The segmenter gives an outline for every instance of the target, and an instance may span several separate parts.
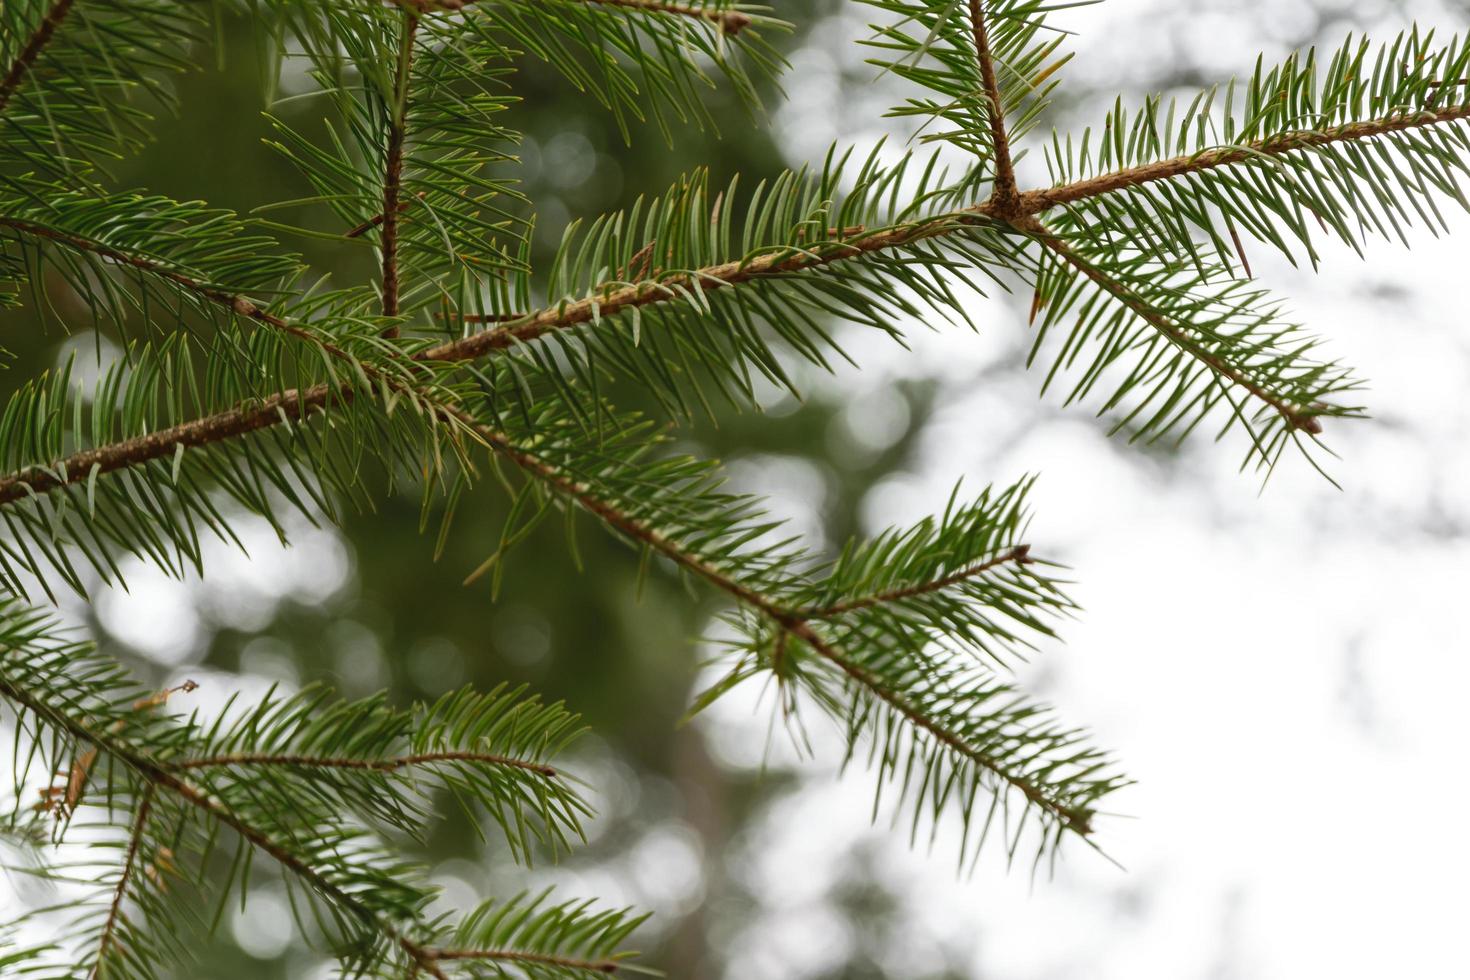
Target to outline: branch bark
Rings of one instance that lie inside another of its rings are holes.
[[[969,0],[973,36],[986,99],[989,104],[989,117],[995,168],[995,175],[991,200],[996,216],[1008,220],[1019,212],[1019,197],[1005,121],[1005,107],[999,90],[983,7],[984,0]]]
[[[399,316],[400,274],[398,264],[399,235],[398,230],[401,209],[400,196],[406,127],[408,77],[412,69],[413,48],[419,21],[418,15],[407,11],[404,19],[395,89],[395,104],[388,106],[390,117],[383,183],[383,204],[381,213],[382,293],[383,315],[390,318]],[[398,336],[400,327],[395,323],[384,329],[383,336],[393,338]]]
[[[753,23],[753,18],[739,10],[724,10],[714,7],[706,7],[695,4],[683,4],[658,0],[581,0],[590,5],[616,7],[648,13],[667,14],[712,22],[725,36],[734,37]],[[458,11],[475,4],[481,0],[399,0],[404,4],[426,14],[436,11]]]
[[[174,764],[178,769],[191,769],[227,767],[274,766],[311,768],[333,768],[392,772],[406,768],[442,762],[470,762],[525,770],[549,777],[557,777],[557,769],[547,765],[495,754],[460,751],[443,751],[409,755],[385,759],[366,759],[278,754],[239,754],[182,760]]]
[[[0,111],[6,106],[37,59],[73,6],[74,0],[56,0],[49,9],[35,32],[17,56],[0,85]]]
[[[91,980],[96,980],[102,973],[104,960],[110,947],[115,943],[114,934],[129,883],[132,875],[141,841],[152,806],[154,787],[150,784],[141,797],[129,839],[124,862],[99,942],[97,959],[90,974]]]
[[[1313,406],[1296,404],[1282,398],[1260,384],[1248,374],[1202,348],[1189,334],[1187,327],[1163,315],[1126,286],[1080,256],[1068,245],[1036,223],[1031,229],[1036,240],[1078,271],[1191,356],[1205,365],[1223,380],[1238,385],[1282,416],[1291,428],[1319,436],[1324,430]]]

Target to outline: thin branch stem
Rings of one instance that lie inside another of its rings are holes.
[[[101,976],[105,958],[109,949],[115,942],[114,934],[135,864],[141,841],[151,809],[155,787],[149,783],[140,800],[136,817],[130,835],[124,862],[99,942],[97,958],[90,975],[93,980]]]
[[[441,762],[470,762],[525,770],[547,777],[555,777],[559,774],[555,768],[540,763],[494,754],[465,751],[444,751],[409,755],[384,759],[365,759],[277,754],[238,754],[182,760],[172,764],[178,769],[191,769],[226,767],[273,766],[312,768],[334,768],[391,772],[411,767],[428,765]]]
[[[974,41],[986,99],[989,104],[988,112],[995,166],[995,175],[991,201],[998,217],[1008,219],[1019,212],[1019,197],[1005,121],[1005,110],[996,75],[983,8],[983,0],[970,0],[969,4]]]
[[[1032,219],[1029,228],[1034,238],[1161,333],[1174,344],[1205,365],[1223,379],[1238,385],[1282,416],[1291,428],[1317,435],[1322,434],[1323,428],[1314,406],[1295,404],[1270,391],[1245,372],[1205,349],[1184,325],[1167,317],[1132,290],[1076,253],[1071,247]]]
[[[0,504],[9,503],[37,494],[89,480],[94,474],[101,475],[171,456],[183,448],[201,447],[235,438],[279,424],[295,422],[307,417],[312,410],[324,408],[335,400],[345,401],[351,398],[351,389],[336,389],[324,384],[302,390],[292,389],[271,396],[249,406],[242,406],[132,438],[77,452],[51,466],[35,466],[0,479]]]
[[[405,11],[393,104],[387,107],[390,115],[383,182],[383,205],[381,213],[382,295],[384,317],[397,317],[399,313],[400,274],[398,265],[400,201],[407,111],[408,81],[412,66],[413,48],[419,22],[418,14]],[[399,329],[396,323],[383,330],[383,336],[391,338],[398,336]]]
[[[708,7],[697,4],[684,4],[659,0],[581,0],[591,5],[617,7],[647,13],[675,15],[712,22],[724,36],[734,37],[753,23],[753,19],[743,12],[736,10],[723,10],[712,6]],[[454,12],[475,4],[478,0],[399,0],[405,4],[425,14],[437,11]]]
[[[956,753],[971,760],[1020,793],[1031,803],[1080,835],[1085,836],[1092,834],[1092,810],[1067,805],[1055,799],[1026,776],[1010,772],[997,760],[939,724],[900,695],[890,690],[876,675],[850,660],[823,638],[805,621],[795,618],[776,620],[781,627],[802,641],[916,726]]]
[[[0,85],[0,110],[5,107],[61,23],[71,10],[74,0],[55,0],[30,39],[17,56]]]
[[[1316,130],[1298,130],[1239,145],[1215,148],[1112,172],[1046,189],[1031,190],[1021,194],[1022,214],[1035,215],[1053,208],[1168,179],[1254,161],[1270,163],[1271,159],[1296,151],[1317,148],[1451,123],[1470,118],[1470,104],[1442,109],[1401,113],[1386,117]]]
[[[585,960],[562,956],[505,950],[441,949],[428,949],[428,953],[434,960],[453,961],[492,961],[520,963],[605,974],[613,974],[619,971],[619,964],[612,960]]]
[[[887,604],[939,591],[981,575],[996,568],[1012,562],[1023,565],[1032,563],[1029,545],[1020,544],[1000,555],[935,580],[849,600],[826,606],[801,611],[800,616],[806,620],[831,618],[850,612]]]

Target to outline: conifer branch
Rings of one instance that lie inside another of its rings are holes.
[[[115,941],[114,934],[136,861],[137,855],[151,810],[154,788],[150,783],[140,798],[134,823],[130,835],[124,861],[99,941],[97,957],[90,975],[93,980],[101,975],[104,958]]]
[[[1282,398],[1260,384],[1248,374],[1204,348],[1187,324],[1177,322],[1153,306],[1124,284],[1078,254],[1067,244],[1033,218],[1022,225],[1037,241],[1121,303],[1180,348],[1214,372],[1222,381],[1236,384],[1282,416],[1290,427],[1314,435],[1323,433],[1322,423],[1317,417],[1320,406],[1298,405]]]
[[[496,754],[465,751],[443,751],[408,755],[384,759],[363,759],[344,757],[271,754],[238,754],[182,760],[171,764],[178,769],[194,769],[228,767],[274,766],[312,768],[332,768],[394,772],[406,768],[424,766],[442,762],[469,762],[524,770],[553,778],[559,775],[556,769],[548,765]]]
[[[548,954],[500,950],[444,949],[428,949],[427,954],[436,961],[479,961],[517,963],[602,974],[616,974],[619,970],[619,963],[613,960],[585,960]]]
[[[774,626],[800,640],[847,676],[943,744],[990,772],[995,777],[1024,794],[1025,798],[1083,836],[1091,832],[1091,813],[1056,801],[1026,777],[1009,771],[980,749],[942,726],[816,632],[801,612],[787,609],[776,599],[754,590],[699,556],[684,549],[649,524],[629,514],[600,497],[593,488],[575,480],[533,454],[513,445],[501,434],[480,425],[478,434],[497,452],[552,489],[576,502],[610,527],[651,548],[768,619]]]
[[[422,361],[456,361],[473,359],[626,310],[680,299],[689,290],[713,291],[764,278],[781,276],[898,248],[926,239],[958,234],[979,220],[1005,220],[993,200],[928,219],[863,233],[819,250],[775,249],[749,258],[710,266],[657,281],[595,289],[593,297],[548,307],[510,322],[420,351],[413,358]],[[1197,172],[1284,155],[1299,150],[1470,120],[1469,105],[1427,112],[1396,115],[1319,131],[1303,130],[1250,143],[1123,169],[1047,189],[1019,193],[1019,213],[1009,220],[1027,232],[1029,219],[1054,208]],[[293,421],[330,401],[335,391],[324,385],[304,391],[287,391],[268,397],[256,407],[243,406],[125,441],[79,452],[50,468],[38,467],[0,479],[0,504],[85,478],[95,464],[103,473],[165,456],[179,446],[193,447],[237,437],[285,421]],[[251,319],[318,341],[308,334],[241,297],[140,256],[34,222],[0,215],[0,225],[98,254],[104,258],[154,274]],[[1210,368],[1273,406],[1293,427],[1316,435],[1322,426],[1306,406],[1293,406],[1281,401],[1215,357]],[[1053,237],[1043,233],[1036,238],[1109,292],[1118,295],[1119,285],[1067,249]],[[1179,327],[1151,313],[1143,318],[1168,336],[1184,339]]]
[[[983,7],[984,0],[968,0],[974,41],[988,108],[995,168],[995,174],[991,202],[996,216],[1007,220],[1018,212],[1019,197],[1006,127],[1004,102],[999,90]]]
[[[282,423],[291,423],[307,417],[312,410],[326,407],[335,399],[348,400],[353,396],[351,390],[322,384],[304,390],[290,389],[246,405],[117,442],[77,452],[50,466],[37,466],[0,478],[0,505],[90,479],[93,474],[101,475],[171,456],[183,448],[195,448],[229,440]]]
[[[667,14],[707,21],[715,25],[724,36],[734,37],[753,23],[753,18],[738,10],[723,10],[719,8],[654,0],[579,0],[586,4],[614,7],[648,13]],[[437,11],[454,12],[476,4],[479,0],[400,0],[423,13]]]
[[[401,188],[408,98],[408,80],[412,67],[413,49],[419,21],[418,14],[405,12],[392,104],[387,107],[389,118],[383,185],[383,202],[381,214],[382,292],[383,315],[390,318],[399,316],[400,273],[398,263],[398,225],[401,208],[399,197]],[[383,337],[398,337],[399,329],[396,323],[383,330]]]
[[[276,328],[305,334],[284,320],[261,309],[248,299],[182,272],[152,258],[125,251],[102,242],[26,219],[0,214],[0,226],[96,255],[111,262],[136,269],[168,281],[211,302],[228,308],[239,315]]]
[[[1030,545],[1021,544],[998,556],[934,580],[885,592],[844,601],[830,605],[802,610],[799,617],[808,620],[816,620],[832,618],[846,613],[891,603],[942,590],[976,577],[1009,563],[1030,564],[1035,560],[1030,557]]]
[[[4,109],[43,49],[72,8],[74,0],[55,0],[32,36],[13,62],[0,85],[0,110]]]
[[[1305,129],[1288,132],[1234,146],[1224,146],[1118,170],[1050,188],[1030,190],[1021,194],[1021,215],[1037,215],[1054,208],[1169,179],[1243,163],[1263,162],[1298,151],[1325,147],[1340,143],[1371,140],[1376,137],[1452,123],[1470,119],[1470,104],[1441,109],[1412,111],[1317,130]]]
[[[280,866],[335,902],[400,948],[420,969],[439,980],[448,980],[427,949],[404,934],[314,867],[289,850],[264,831],[243,819],[202,790],[171,772],[165,765],[131,746],[114,731],[97,731],[79,718],[58,710],[0,674],[0,695],[27,708],[76,739],[89,744],[119,760],[156,790],[167,791],[191,807],[235,832],[242,838],[275,860]],[[145,799],[151,801],[151,792]]]
[[[1050,796],[1033,781],[1010,771],[980,748],[969,743],[937,722],[900,695],[892,691],[875,675],[854,662],[824,639],[805,620],[790,615],[783,617],[773,617],[780,628],[803,642],[909,721],[958,754],[969,759],[1012,788],[1016,789],[1032,804],[1061,821],[1066,827],[1084,837],[1093,832],[1091,810],[1066,805]]]

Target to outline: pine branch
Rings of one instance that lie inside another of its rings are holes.
[[[814,630],[803,613],[786,608],[781,602],[756,590],[706,560],[679,545],[645,521],[636,518],[599,496],[595,489],[564,474],[535,455],[510,443],[504,436],[480,426],[479,434],[493,449],[554,490],[572,500],[612,528],[645,545],[764,616],[774,627],[799,639],[857,683],[945,745],[979,765],[1023,794],[1026,799],[1084,837],[1091,832],[1091,813],[1058,802],[1025,777],[1008,770],[978,747],[969,744],[885,685],[880,678],[856,663]]]
[[[387,107],[390,116],[383,179],[383,202],[381,214],[381,231],[383,316],[393,318],[399,315],[398,225],[401,208],[399,198],[401,186],[408,96],[407,85],[412,65],[414,43],[419,22],[418,15],[405,13],[393,99]],[[383,331],[383,337],[396,338],[400,330],[395,323]]]
[[[708,21],[716,25],[724,36],[734,37],[752,24],[752,17],[738,10],[666,2],[662,0],[579,0],[588,4],[622,8],[645,13],[666,14]],[[482,1],[480,0],[398,0],[424,13],[439,11],[458,11]]]
[[[436,961],[477,961],[515,963],[551,967],[588,973],[614,974],[619,971],[620,963],[612,960],[584,960],[561,956],[504,950],[440,949],[430,949],[427,954]]]
[[[283,767],[356,769],[383,772],[394,772],[406,768],[426,766],[443,762],[469,762],[524,770],[553,778],[559,775],[556,769],[548,765],[496,754],[462,751],[445,751],[414,754],[384,759],[367,759],[344,757],[265,754],[239,754],[180,760],[172,764],[179,769],[193,769],[227,767]]]
[[[0,110],[3,110],[46,45],[70,11],[75,0],[55,0],[33,35],[15,59],[0,86]]]
[[[103,927],[95,964],[90,974],[91,980],[96,980],[102,973],[104,959],[114,941],[114,933],[134,867],[144,831],[151,811],[154,790],[151,784],[144,792],[138,804],[135,820],[131,831],[123,864],[113,898]]]
[[[51,241],[160,278],[210,302],[226,308],[238,315],[281,330],[304,333],[284,320],[261,309],[248,299],[211,283],[202,281],[151,257],[124,251],[103,242],[35,221],[0,214],[0,227],[13,229],[36,238]]]
[[[305,390],[287,390],[263,399],[251,406],[245,406],[197,419],[128,439],[75,453],[49,466],[39,466],[0,478],[0,504],[11,503],[41,493],[154,460],[172,457],[182,449],[199,447],[226,441],[283,423],[291,423],[308,417],[310,412],[352,397],[351,389],[321,384]]]
[[[829,605],[802,609],[798,616],[805,620],[818,620],[832,618],[851,612],[897,602],[945,589],[985,574],[1008,563],[1029,564],[1036,560],[1030,557],[1030,545],[1021,544],[1003,554],[942,577],[926,582],[846,600]]]
[[[1006,130],[1005,111],[996,76],[983,7],[984,0],[969,0],[970,14],[976,52],[988,105],[995,173],[995,180],[991,203],[995,215],[1005,220],[1018,213],[1018,192],[1010,148],[1010,140]]]
[[[1247,373],[1205,348],[1187,323],[1177,322],[1153,306],[1124,284],[1078,254],[1065,242],[1033,219],[1024,226],[1044,246],[1124,305],[1177,346],[1205,365],[1224,381],[1238,385],[1280,415],[1292,429],[1319,436],[1324,430],[1318,417],[1327,406],[1321,405],[1299,405],[1284,400]]]
[[[417,361],[462,361],[529,342],[551,333],[612,316],[623,311],[682,299],[690,291],[708,292],[768,278],[775,278],[903,248],[927,239],[952,236],[989,219],[1003,220],[994,200],[929,218],[856,235],[816,250],[782,249],[634,285],[607,284],[586,299],[554,305],[507,323],[420,351],[412,356]],[[1470,105],[1430,112],[1388,117],[1318,132],[1302,131],[1246,144],[1124,169],[1052,188],[1019,193],[1019,213],[1010,222],[1021,225],[1048,210],[1191,173],[1280,156],[1305,147],[1360,140],[1420,128],[1451,124],[1470,118]],[[192,447],[228,439],[306,416],[306,411],[329,403],[335,391],[320,385],[305,392],[288,391],[267,399],[259,408],[244,407],[111,445],[84,451],[59,462],[54,474],[40,468],[0,479],[0,504],[85,478],[95,464],[104,473],[167,455],[179,446]],[[258,322],[302,334],[299,330],[246,299],[143,258],[31,222],[0,216],[0,225],[96,253],[112,261],[150,272]],[[1295,428],[1314,434],[1321,428],[1306,406],[1287,405],[1235,370],[1214,362],[1210,367],[1270,404]],[[1144,318],[1167,336],[1178,336],[1179,327],[1151,315]],[[1098,282],[1098,269],[1076,265],[1075,255],[1066,260]],[[1060,243],[1045,234],[1038,239],[1055,252]],[[1117,285],[1099,281],[1099,285],[1113,293]]]
[[[1224,146],[1122,169],[1049,188],[1031,190],[1021,193],[1020,214],[1037,215],[1056,208],[1170,179],[1241,164],[1269,163],[1271,159],[1306,149],[1326,147],[1341,143],[1367,141],[1382,136],[1438,126],[1470,119],[1470,104],[1435,110],[1418,110],[1316,130],[1302,129],[1251,141],[1237,146]]]
[[[1093,833],[1092,810],[1069,806],[1055,799],[1032,780],[1011,771],[978,746],[971,745],[888,687],[877,677],[857,664],[825,640],[803,619],[788,614],[772,617],[782,630],[801,640],[863,687],[899,713],[911,723],[957,753],[969,759],[1023,795],[1029,802],[1058,820],[1060,824],[1084,837]]]
[[[166,791],[190,807],[231,830],[277,862],[281,867],[329,898],[400,948],[422,969],[438,980],[448,980],[427,950],[377,914],[314,867],[308,864],[264,831],[241,818],[197,787],[169,771],[165,766],[132,747],[115,732],[95,729],[76,716],[59,710],[0,674],[0,694],[15,704],[23,706],[77,740],[91,745],[117,759],[142,778],[155,791]]]

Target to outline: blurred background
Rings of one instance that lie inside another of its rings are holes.
[[[895,980],[1117,978],[1465,977],[1470,846],[1456,828],[1470,801],[1463,779],[1470,650],[1459,616],[1470,590],[1470,331],[1457,290],[1470,258],[1470,219],[1453,215],[1460,239],[1414,233],[1412,251],[1374,241],[1363,259],[1328,244],[1320,274],[1294,269],[1258,247],[1253,268],[1370,381],[1371,422],[1335,424],[1327,434],[1341,491],[1289,456],[1268,485],[1237,469],[1244,447],[1197,440],[1176,453],[1134,448],[1106,437],[1103,423],[1037,395],[1040,378],[1024,371],[1027,298],[992,297],[976,310],[977,334],[909,325],[913,353],[861,333],[845,338],[862,369],[801,376],[807,396],[688,430],[692,447],[726,458],[737,485],[765,494],[809,541],[833,543],[938,510],[960,477],[973,489],[1038,472],[1034,550],[1073,567],[1083,613],[1023,671],[1026,684],[1114,750],[1135,779],[1098,838],[1110,859],[1074,846],[1050,878],[984,860],[973,877],[957,877],[947,842],[911,851],[905,830],[869,824],[871,783],[860,767],[839,779],[839,739],[815,725],[813,759],[797,758],[758,687],[739,690],[688,726],[678,725],[715,649],[701,639],[718,605],[657,574],[637,593],[637,555],[604,534],[582,534],[580,573],[555,526],[514,556],[498,598],[461,580],[493,550],[505,503],[487,483],[437,564],[408,494],[338,529],[301,522],[286,549],[264,523],[242,525],[250,556],[219,546],[202,580],[173,581],[140,564],[120,589],[66,609],[104,645],[158,684],[194,678],[200,708],[320,679],[355,697],[386,687],[404,703],[464,684],[523,683],[582,712],[593,731],[572,760],[599,812],[585,849],[526,871],[451,813],[425,852],[449,906],[544,884],[655,912],[640,937],[647,961],[677,980]],[[650,130],[624,146],[609,118],[542,65],[524,64],[512,125],[526,132],[522,175],[550,249],[564,221],[619,206],[707,163],[716,183],[818,160],[835,139],[858,147],[908,135],[881,115],[902,96],[861,59],[869,8],[836,0],[777,2],[796,32],[774,39],[793,64],[766,120],[748,120],[721,92],[711,95],[723,134],[678,132],[671,150]],[[1445,0],[1112,0],[1055,16],[1078,36],[1052,122],[1064,131],[1099,122],[1113,98],[1213,83],[1315,42],[1334,47],[1351,31],[1384,38],[1409,25],[1463,30],[1470,4]],[[155,146],[118,170],[118,183],[242,210],[310,193],[298,174],[266,147],[255,30],[241,20],[180,84],[182,112],[158,126]],[[263,883],[206,958],[198,978],[316,978],[330,967],[294,939],[284,896]],[[0,325],[20,360],[0,376],[5,392],[39,368],[99,342],[87,330],[39,335],[23,310]],[[305,238],[294,242],[323,271],[354,277],[372,263],[368,251]],[[0,905],[38,897],[0,880]],[[1031,184],[1046,179],[1039,155],[1018,165]]]

